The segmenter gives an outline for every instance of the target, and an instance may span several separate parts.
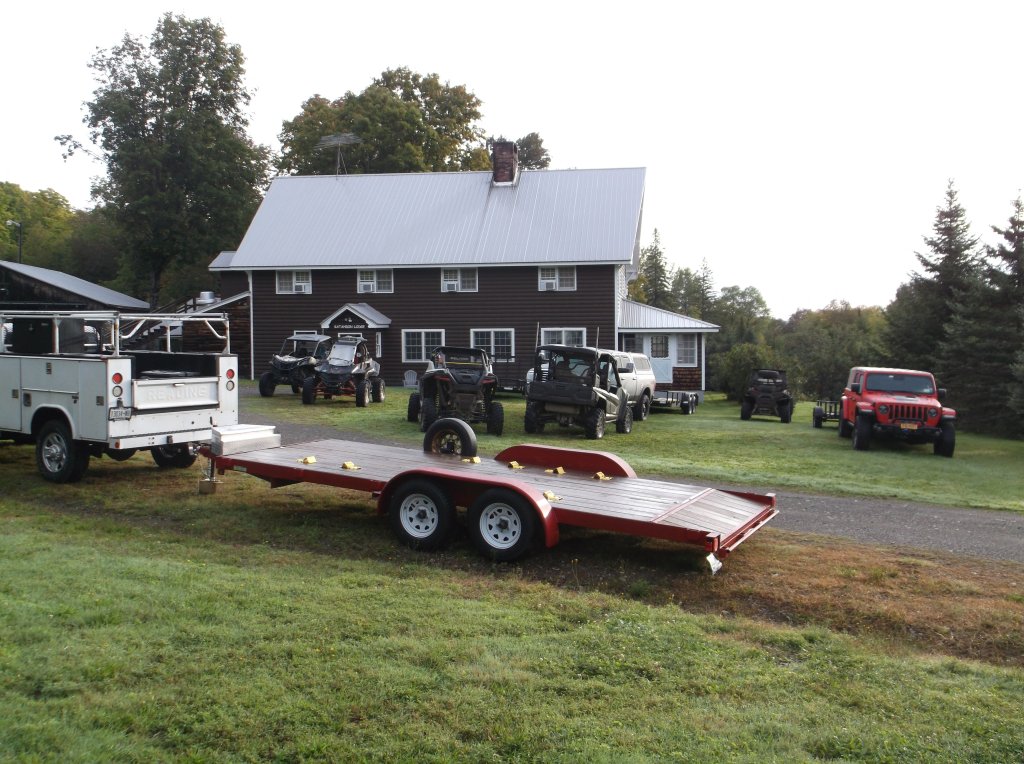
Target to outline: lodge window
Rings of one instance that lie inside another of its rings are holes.
[[[546,328],[541,331],[542,344],[560,344],[572,346],[582,346],[586,344],[586,328]]]
[[[697,336],[693,334],[677,335],[677,358],[676,362],[678,366],[691,367],[697,366]]]
[[[441,291],[446,292],[477,292],[477,269],[472,268],[470,269],[442,269]]]
[[[361,293],[389,293],[393,292],[393,272],[388,268],[387,270],[358,270],[358,291]]]
[[[308,270],[301,270],[297,271],[276,271],[276,292],[279,294],[307,294],[311,293],[311,272]]]
[[[576,266],[565,266],[563,267],[539,267],[538,272],[538,291],[576,291]]]
[[[472,347],[479,348],[486,350],[494,361],[514,361],[514,329],[471,329]]]
[[[443,329],[426,329],[424,330],[403,330],[402,334],[403,344],[403,362],[410,363],[425,362],[429,360],[430,351],[437,347],[445,344],[445,333]]]
[[[652,335],[650,339],[651,345],[651,350],[650,357],[655,358],[665,358],[669,357],[668,340],[668,335]]]

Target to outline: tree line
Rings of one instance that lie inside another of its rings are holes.
[[[949,181],[942,206],[937,207],[931,235],[923,236],[927,250],[916,254],[920,269],[899,287],[889,306],[855,307],[844,301],[834,301],[821,310],[799,310],[786,320],[772,319],[767,304],[756,287],[727,286],[715,291],[713,273],[705,260],[697,270],[670,267],[655,229],[652,243],[642,249],[638,278],[630,285],[629,298],[719,325],[719,333],[707,335],[710,387],[737,399],[753,368],[786,368],[791,385],[802,398],[835,399],[841,394],[850,368],[860,364],[931,370],[949,394],[947,403],[957,409],[960,425],[969,430],[1010,437],[1024,437],[1024,207],[1020,198],[1014,200],[1006,227],[991,226],[1000,239],[995,246],[982,246],[971,232],[965,209],[960,205],[954,183]]]

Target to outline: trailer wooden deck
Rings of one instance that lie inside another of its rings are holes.
[[[378,498],[380,512],[386,512],[388,492],[404,478],[420,477],[441,485],[457,506],[469,506],[477,495],[491,488],[509,488],[533,502],[544,526],[546,546],[557,544],[559,525],[571,525],[698,545],[710,553],[725,556],[776,515],[775,496],[736,492],[637,477],[630,466],[613,454],[528,444],[507,448],[493,459],[468,459],[379,444],[331,439],[220,456],[210,455],[219,474],[231,470],[260,477],[275,487],[306,482],[364,491]]]

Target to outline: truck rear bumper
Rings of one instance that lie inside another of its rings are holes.
[[[144,448],[156,446],[187,443],[192,442],[208,442],[212,440],[213,436],[212,428],[207,428],[168,433],[140,435],[109,439],[108,446],[114,449]]]

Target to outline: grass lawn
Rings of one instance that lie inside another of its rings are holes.
[[[215,495],[199,494],[200,469],[159,471],[144,453],[121,464],[97,459],[81,484],[53,486],[35,476],[31,448],[0,446],[0,761],[709,761],[1020,762],[1024,755],[1024,566],[917,552],[906,554],[768,529],[744,544],[715,578],[706,574],[697,557],[669,544],[584,531],[567,532],[559,546],[514,565],[493,565],[479,558],[464,538],[440,554],[419,554],[398,545],[364,496],[304,485],[273,490],[254,478],[229,473]],[[740,422],[735,407],[712,401],[691,417],[662,414],[595,445],[575,432],[543,434],[544,442],[614,450],[642,472],[826,491],[810,473],[834,461],[832,476],[866,463],[894,482],[902,472],[1000,472],[982,462],[1012,458],[1016,444],[961,437],[954,460],[937,458],[923,448],[883,447],[857,454],[830,429],[812,430],[808,406],[790,426],[769,420]],[[420,436],[404,419],[405,391],[392,391],[385,404],[357,410],[349,399],[303,406],[289,395],[243,400],[243,414],[323,422],[413,445]],[[479,437],[487,453],[522,439],[520,399],[506,397],[507,426],[504,438]],[[1020,493],[1003,482],[984,491],[985,506],[1019,509]],[[738,448],[749,457],[748,473],[736,474],[715,460]]]

